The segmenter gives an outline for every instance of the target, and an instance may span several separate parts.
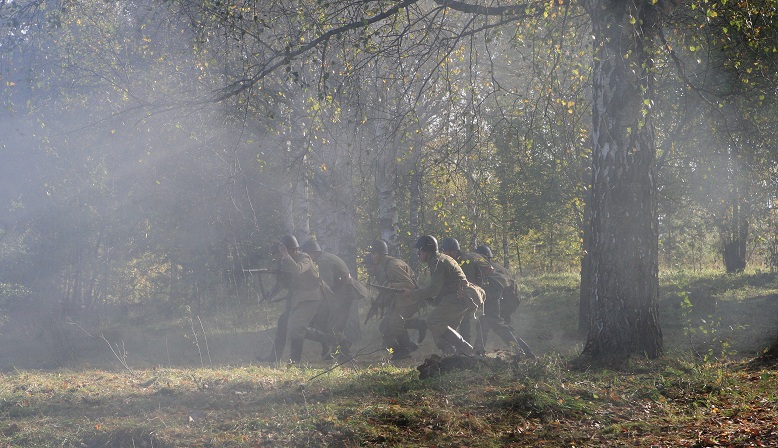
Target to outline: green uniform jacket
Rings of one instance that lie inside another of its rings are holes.
[[[412,291],[411,298],[417,301],[429,298],[436,297],[442,298],[453,294],[457,294],[463,283],[467,278],[461,267],[454,259],[447,255],[441,253],[437,253],[431,257],[428,263],[430,274],[430,280],[428,284],[421,288]]]
[[[316,262],[319,272],[320,277],[330,288],[335,294],[342,292],[350,279],[350,272],[348,266],[341,258],[334,254],[326,252],[322,252]]]
[[[513,277],[509,271],[505,267],[501,265],[496,263],[491,263],[494,271],[489,277],[489,282],[496,282],[504,288],[513,288],[515,284]]]
[[[375,280],[379,286],[385,286],[400,289],[413,289],[415,286],[414,274],[411,268],[403,261],[388,255],[378,268],[375,275]],[[419,299],[411,299],[386,292],[379,293],[385,295],[388,303],[395,303],[399,306],[405,306],[417,302]]]
[[[491,263],[486,258],[479,254],[467,252],[469,253],[461,253],[457,260],[459,263],[469,282],[470,282],[483,287],[488,283],[488,276],[492,273],[493,269]]]
[[[290,291],[289,306],[293,309],[299,302],[321,300],[323,297],[321,289],[321,281],[317,270],[310,256],[305,253],[299,251],[290,255],[288,254],[278,261],[278,265],[280,273],[279,279],[284,287]]]
[[[411,289],[415,287],[414,274],[411,268],[403,261],[388,255],[376,271],[376,281],[378,285],[401,289]]]

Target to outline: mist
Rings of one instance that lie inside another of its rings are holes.
[[[190,3],[85,3],[56,16],[59,25],[43,32],[44,12],[40,10],[2,40],[3,109],[0,114],[0,218],[5,230],[0,243],[0,295],[6,318],[0,336],[25,349],[0,357],[0,368],[57,368],[88,363],[117,366],[110,345],[133,340],[135,362],[150,365],[251,364],[283,311],[281,304],[258,306],[258,280],[242,270],[271,266],[270,246],[287,232],[304,241],[311,238],[346,261],[355,277],[368,279],[361,260],[370,242],[381,237],[390,243],[392,254],[407,261],[423,276],[412,245],[418,235],[455,236],[471,250],[485,242],[514,275],[525,280],[527,303],[519,325],[533,329],[548,316],[561,315],[575,323],[577,279],[581,266],[591,168],[591,61],[577,57],[590,49],[589,26],[576,17],[567,28],[526,46],[532,24],[516,25],[511,33],[470,33],[463,18],[445,18],[442,34],[425,48],[412,39],[391,41],[376,28],[370,36],[346,34],[337,54],[311,50],[275,67],[273,45],[301,31],[275,11],[277,22],[246,33],[248,16],[208,25],[208,16]],[[738,120],[754,95],[722,111],[689,94],[678,79],[663,73],[656,103],[660,271],[672,273],[755,269],[766,275],[776,269],[775,162],[769,139]],[[527,338],[547,351],[579,352],[582,342],[578,331],[557,327]],[[532,301],[544,288],[533,280],[544,275],[565,277],[568,295],[552,309]],[[773,313],[751,319],[759,345],[770,339],[778,325]],[[715,294],[689,279],[678,287],[718,303]],[[677,315],[682,297],[663,295],[663,307]],[[758,277],[764,296],[772,298],[774,280]],[[733,84],[723,67],[719,68],[715,86]],[[467,28],[468,46],[451,37]],[[433,21],[422,8],[418,28]],[[537,56],[557,52],[563,63]],[[207,335],[210,345],[206,353],[199,338]],[[761,102],[758,108],[767,115],[771,106]],[[409,25],[409,37],[421,31]]]

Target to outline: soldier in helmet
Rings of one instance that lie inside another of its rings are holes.
[[[322,342],[330,342],[335,346],[335,353],[341,361],[349,360],[351,343],[345,336],[345,330],[351,308],[355,299],[354,291],[351,286],[352,280],[348,266],[341,258],[334,254],[322,250],[317,241],[312,239],[307,241],[302,245],[301,250],[309,255],[317,266],[320,278],[327,286],[325,299],[315,319],[324,325],[318,324],[316,328],[309,328],[306,337]]]
[[[418,345],[412,342],[409,337],[407,324],[417,312],[420,306],[420,300],[410,299],[396,293],[387,291],[379,291],[376,302],[383,305],[387,310],[379,325],[385,347],[392,349],[392,360],[399,360],[411,357],[411,352],[417,349]],[[398,289],[411,289],[415,287],[414,272],[405,262],[389,255],[388,246],[384,240],[377,240],[372,243],[369,250],[373,268],[373,281],[378,285]],[[426,331],[426,327],[417,328],[422,336],[422,331]]]
[[[273,258],[277,265],[278,274],[277,278],[280,288],[289,290],[289,294],[286,299],[286,314],[287,336],[290,341],[290,358],[292,363],[300,363],[306,330],[313,319],[323,298],[321,283],[318,272],[310,256],[299,250],[297,239],[291,235],[284,235],[279,242],[274,243]],[[279,361],[283,346],[274,348],[275,358]]]
[[[440,248],[442,252],[451,257],[459,263],[469,282],[481,288],[482,301],[486,299],[485,289],[489,281],[489,276],[493,273],[493,269],[488,260],[478,253],[466,252],[462,251],[458,240],[454,238],[448,237],[440,241]],[[479,312],[473,315],[469,314],[464,317],[459,330],[461,335],[466,339],[473,342],[473,344],[479,352],[484,352],[484,345],[481,337],[481,322],[477,322]],[[476,335],[471,339],[471,328],[474,322],[476,326]]]
[[[465,315],[474,311],[477,307],[471,298],[463,293],[469,284],[466,277],[459,264],[449,256],[439,252],[437,240],[433,236],[425,235],[418,239],[415,246],[418,251],[419,260],[428,264],[431,281],[427,285],[414,289],[406,289],[403,296],[418,301],[434,298],[435,306],[428,315],[426,321],[437,347],[446,354],[452,354],[458,352],[469,354],[474,354],[473,347],[459,335],[456,331]]]
[[[507,312],[508,317],[516,310],[520,301],[515,280],[506,268],[496,263],[492,263],[493,254],[489,246],[481,245],[476,248],[476,252],[480,254],[489,261],[493,268],[493,272],[489,276],[486,288],[486,299],[484,307],[484,314],[481,338],[485,344],[490,329],[507,344],[513,344],[530,357],[534,357],[532,350],[522,339],[515,336],[514,331],[510,324],[510,319],[505,317]]]

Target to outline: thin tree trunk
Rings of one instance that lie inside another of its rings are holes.
[[[412,149],[411,158],[414,162],[414,167],[411,172],[409,192],[409,208],[410,206],[409,225],[410,236],[413,241],[420,236],[421,228],[422,187],[423,171],[421,163],[421,153],[422,141],[416,140]],[[410,257],[409,263],[416,273],[419,269],[418,257]]]

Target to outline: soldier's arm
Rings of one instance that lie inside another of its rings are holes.
[[[410,297],[417,300],[424,300],[431,297],[436,297],[442,288],[445,277],[445,269],[442,263],[438,263],[434,270],[431,270],[430,275],[430,280],[428,284],[420,288],[411,290],[408,295]]]
[[[415,285],[414,281],[411,275],[399,265],[396,264],[391,266],[387,270],[387,278],[388,282],[385,286],[398,289],[413,289]]]
[[[312,260],[307,256],[301,257],[300,262],[295,261],[290,255],[286,254],[280,258],[279,263],[279,271],[293,275],[298,275],[311,269],[312,269],[313,265]]]

